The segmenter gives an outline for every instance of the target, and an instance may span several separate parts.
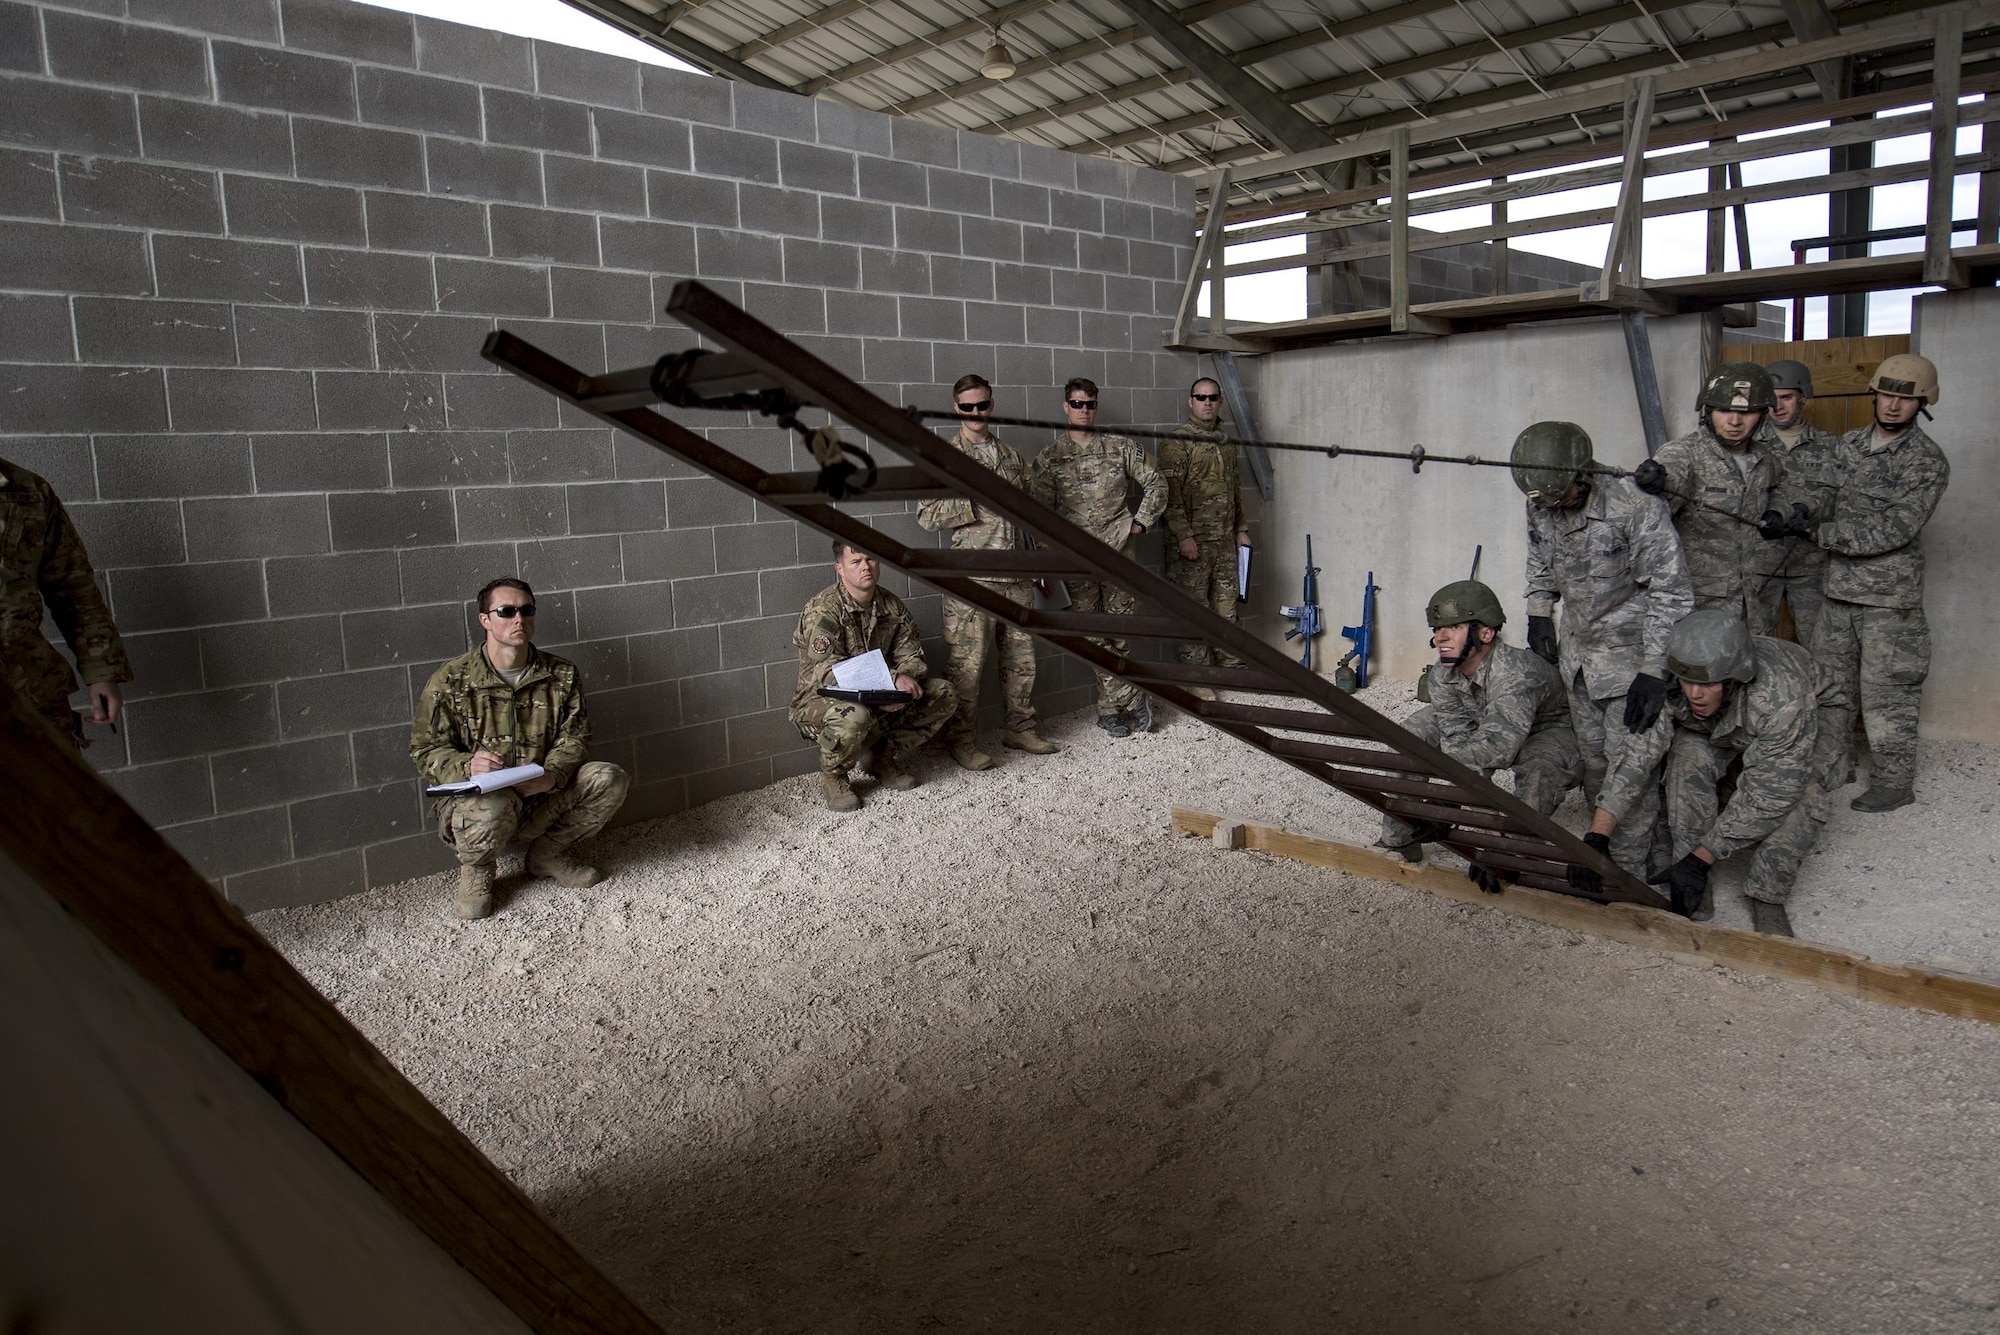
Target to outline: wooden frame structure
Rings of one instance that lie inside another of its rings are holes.
[[[1004,481],[925,426],[696,281],[677,284],[666,312],[748,362],[793,404],[821,409],[912,462],[881,468],[869,488],[846,499],[863,502],[969,496],[1035,536],[1033,550],[967,551],[912,546],[833,503],[815,472],[771,472],[684,427],[652,406],[666,399],[660,377],[672,374],[671,362],[590,376],[505,330],[489,336],[482,355],[570,405],[676,457],[735,489],[1123,680],[1136,684],[1200,720],[1272,755],[1376,811],[1448,827],[1438,841],[1490,870],[1534,887],[1570,894],[1566,866],[1584,864],[1604,877],[1599,899],[1663,907],[1667,898],[1479,774],[1387,719]],[[1024,608],[978,579],[1074,579],[1118,585],[1138,596],[1143,611],[1131,616]],[[1109,645],[1101,636],[1159,642],[1199,642],[1226,650],[1247,665],[1237,669],[1135,658]],[[1195,686],[1246,693],[1271,700],[1254,704],[1196,696]]]

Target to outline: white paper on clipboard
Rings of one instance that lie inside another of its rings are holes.
[[[831,670],[836,686],[848,690],[875,690],[892,691],[898,688],[881,649],[875,649],[861,655],[833,664]]]
[[[1238,583],[1237,602],[1247,602],[1252,561],[1252,548],[1246,545],[1239,545],[1237,549],[1238,553]]]

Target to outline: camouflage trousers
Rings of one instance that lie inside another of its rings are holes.
[[[1678,728],[1668,754],[1665,773],[1666,815],[1676,861],[1691,852],[1714,822],[1725,804],[1720,791],[1739,753],[1717,749],[1707,735]],[[1800,797],[1775,830],[1755,846],[1744,891],[1749,898],[1783,905],[1791,892],[1801,863],[1816,845],[1828,813],[1827,793],[1815,771]]]
[[[1824,604],[1824,567],[1800,574],[1784,573],[1758,577],[1757,598],[1762,620],[1767,629],[1753,632],[1774,635],[1779,624],[1781,603],[1790,603],[1798,644],[1811,647]]]
[[[815,695],[794,722],[802,736],[819,747],[822,772],[846,775],[872,746],[887,745],[896,759],[905,758],[943,728],[955,716],[956,692],[949,681],[933,676],[921,678],[922,698],[893,712]]]
[[[1818,724],[1823,736],[1830,735],[1842,773],[1852,762],[1852,732],[1857,706],[1861,713],[1873,762],[1871,780],[1879,786],[1912,788],[1916,766],[1919,707],[1931,657],[1930,633],[1923,609],[1876,607],[1827,598],[1810,648],[1824,686]]]
[[[631,780],[628,772],[616,764],[595,761],[582,764],[567,785],[549,792],[525,798],[512,789],[437,798],[433,807],[442,840],[451,847],[462,865],[490,863],[510,842],[544,840],[551,848],[565,848],[597,833],[610,821],[624,801]]]
[[[1165,569],[1166,577],[1191,598],[1228,620],[1236,621],[1238,568],[1237,545],[1232,538],[1198,540],[1199,555],[1191,561],[1181,556],[1176,545],[1169,541]],[[1244,664],[1238,656],[1222,648],[1197,641],[1181,643],[1177,655],[1182,663],[1240,667]]]
[[[1544,815],[1550,815],[1560,806],[1569,789],[1583,779],[1583,761],[1574,730],[1567,728],[1546,728],[1529,735],[1507,769],[1513,774],[1513,791],[1520,800]],[[1417,711],[1403,725],[1407,730],[1433,745],[1446,746],[1433,709],[1428,706]],[[1384,815],[1382,844],[1391,848],[1409,844],[1412,828],[1399,818]],[[1498,769],[1484,771],[1489,779]]]
[[[946,675],[956,696],[956,712],[944,729],[947,741],[954,745],[974,741],[977,729],[976,718],[981,682],[990,646],[998,639],[998,677],[1005,708],[1005,728],[1012,732],[1034,731],[1037,721],[1032,699],[1036,676],[1036,660],[1033,639],[1025,632],[954,598],[944,599],[943,636],[947,649]],[[988,586],[1020,606],[1033,605],[1033,584],[1026,580]]]
[[[1104,612],[1116,615],[1132,615],[1137,609],[1137,600],[1131,593],[1118,586],[1089,581],[1069,581],[1068,588],[1071,600],[1069,612]],[[1140,693],[1137,687],[1101,670],[1095,670],[1097,711],[1098,717],[1107,717],[1135,707]],[[1127,655],[1127,643],[1123,640],[1089,637],[1090,642],[1121,656]],[[1123,552],[1128,558],[1134,556],[1133,545],[1128,541]]]
[[[1626,730],[1623,719],[1626,697],[1622,694],[1606,700],[1591,699],[1579,671],[1569,688],[1571,718],[1581,752],[1584,792],[1594,809],[1608,774],[1615,769],[1636,737]],[[1648,874],[1656,823],[1661,815],[1660,792],[1656,775],[1640,786],[1639,796],[1610,836],[1610,858],[1627,871],[1642,878]]]

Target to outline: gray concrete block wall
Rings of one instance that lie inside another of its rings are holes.
[[[0,454],[52,479],[84,532],[137,669],[124,729],[93,744],[88,757],[238,903],[255,908],[320,899],[444,867],[406,752],[411,704],[432,669],[476,636],[469,596],[489,577],[519,573],[537,586],[540,643],[585,665],[599,755],[635,771],[628,819],[654,816],[811,767],[811,755],[782,719],[793,677],[789,630],[802,598],[831,580],[821,540],[630,438],[619,438],[477,359],[488,330],[510,328],[590,370],[636,365],[694,340],[659,314],[674,281],[697,275],[899,403],[947,404],[947,384],[968,370],[995,380],[1000,412],[1054,416],[1061,380],[1082,373],[1102,383],[1105,420],[1178,421],[1193,359],[1159,352],[1192,242],[1193,188],[1175,178],[336,0],[105,0],[38,6],[0,1],[0,32],[15,33],[0,70]],[[807,467],[807,455],[772,427],[712,413],[692,424],[767,466]],[[1050,709],[1084,704],[1089,674],[1063,660],[1043,674]],[[904,506],[877,521],[927,543]],[[941,613],[935,596],[912,600],[933,635]]]

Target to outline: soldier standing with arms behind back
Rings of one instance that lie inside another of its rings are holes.
[[[1783,472],[1770,498],[1771,509],[1788,516],[1795,504],[1807,503],[1809,510],[1824,505],[1837,482],[1837,459],[1840,437],[1806,421],[1807,406],[1814,392],[1810,369],[1796,360],[1781,360],[1768,365],[1776,403],[1762,431]],[[1759,583],[1755,592],[1762,606],[1758,623],[1773,629],[1779,624],[1781,602],[1790,606],[1798,643],[1810,647],[1822,610],[1827,553],[1807,539],[1793,535],[1766,544],[1757,568]]]
[[[1061,748],[1039,737],[1033,699],[1037,663],[1032,638],[1025,632],[948,596],[944,601],[943,635],[947,648],[946,675],[956,695],[956,713],[944,730],[954,760],[966,770],[988,770],[995,762],[979,750],[976,728],[979,689],[989,645],[998,638],[999,681],[1005,706],[1004,747],[1034,754],[1052,754]],[[968,374],[953,384],[953,398],[962,425],[951,443],[1009,483],[1025,491],[1028,486],[1028,469],[1022,458],[987,426],[993,407],[993,387],[980,375]],[[921,528],[948,531],[954,550],[1012,550],[1019,545],[1015,527],[1002,516],[984,511],[969,497],[922,501],[916,514]],[[988,579],[979,581],[1022,607],[1033,605],[1033,581]]]
[[[1136,539],[1159,518],[1166,504],[1166,483],[1136,444],[1125,436],[1101,434],[1094,429],[1099,394],[1094,382],[1078,376],[1064,386],[1064,409],[1069,428],[1058,432],[1033,462],[1032,489],[1036,498],[1129,559],[1136,560]],[[1150,696],[1100,669],[1097,673],[1097,725],[1115,738],[1150,730],[1152,720]],[[1131,615],[1137,607],[1135,595],[1119,587],[1092,581],[1070,581],[1071,611]],[[1092,642],[1122,656],[1127,648],[1124,641],[1092,637]],[[1128,506],[1129,487],[1135,483],[1143,494],[1136,514]]]
[[[1179,589],[1226,619],[1236,620],[1239,549],[1251,546],[1240,500],[1239,462],[1234,445],[1197,438],[1219,432],[1221,390],[1218,381],[1205,377],[1194,382],[1189,391],[1190,416],[1159,449],[1159,470],[1168,487],[1164,516],[1170,539],[1165,574]],[[1218,666],[1241,667],[1241,660],[1227,651],[1194,641],[1180,646],[1177,654],[1183,663],[1202,665],[1212,661]],[[1193,693],[1211,699],[1215,692],[1205,687],[1193,687]]]

